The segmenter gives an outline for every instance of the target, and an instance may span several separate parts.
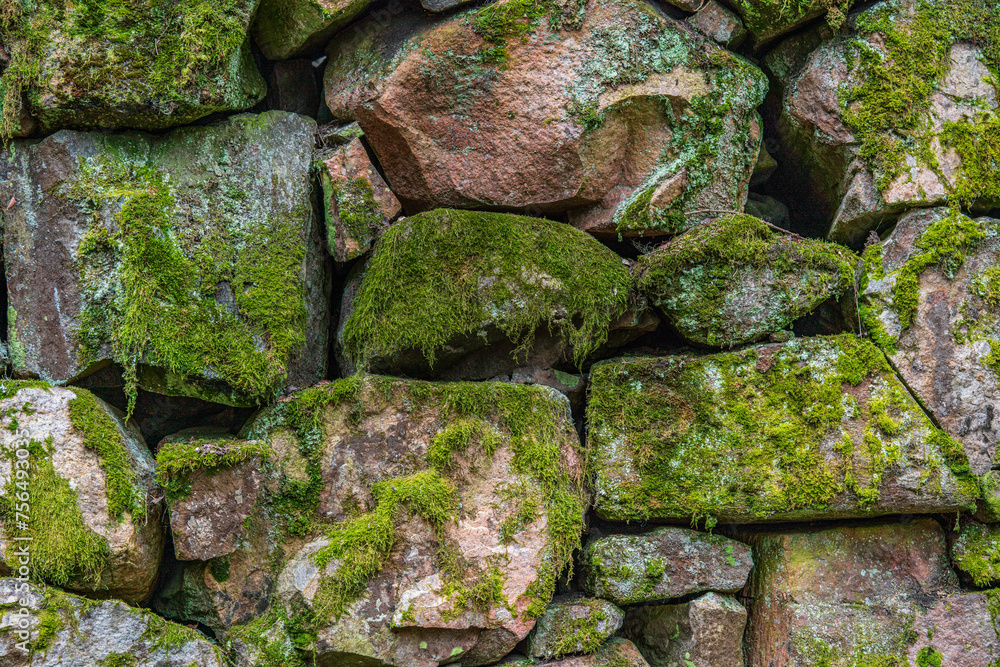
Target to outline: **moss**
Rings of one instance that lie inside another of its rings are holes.
[[[919,0],[912,16],[898,11],[899,2],[885,3],[859,16],[857,31],[861,36],[878,33],[877,48],[860,36],[847,40],[849,63],[858,82],[841,90],[842,117],[860,142],[859,154],[876,176],[876,185],[883,190],[909,169],[906,163],[908,156],[937,172],[938,167],[929,148],[934,134],[926,122],[931,96],[949,70],[951,46],[960,41],[974,42],[984,51],[984,61],[995,78],[1000,74],[1000,7],[987,0]],[[971,201],[996,191],[996,176],[975,161],[990,155],[996,156],[995,122],[975,126],[964,121],[960,130],[951,123],[943,136],[957,145],[961,156],[977,158],[963,166],[955,194],[959,199]]]
[[[490,458],[501,441],[514,454],[510,464],[513,474],[525,476],[532,487],[521,494],[521,502],[511,514],[514,521],[501,531],[512,537],[519,530],[514,522],[531,523],[544,508],[549,545],[524,604],[527,616],[538,617],[551,597],[559,574],[571,561],[572,552],[579,547],[584,504],[580,483],[569,475],[562,451],[567,433],[567,409],[564,401],[537,387],[499,383],[432,383],[371,376],[355,376],[295,393],[289,402],[278,404],[258,419],[245,436],[263,440],[275,429],[290,429],[296,436],[300,453],[307,461],[307,482],[282,479],[275,505],[291,534],[309,534],[324,527],[316,512],[323,487],[319,463],[326,438],[326,420],[333,410],[344,410],[349,424],[360,424],[367,415],[378,414],[390,402],[412,416],[433,415],[439,434],[428,448],[428,468],[404,478],[380,482],[371,489],[377,504],[374,508],[325,529],[330,543],[315,557],[319,566],[338,561],[337,571],[323,581],[312,612],[298,621],[305,642],[323,619],[339,616],[382,566],[397,537],[396,523],[402,511],[419,515],[436,529],[456,516],[454,490],[460,482],[454,456]],[[454,614],[487,600],[504,601],[494,597],[501,571],[486,568],[480,572],[468,571],[442,543],[438,565],[446,580]],[[498,490],[501,503],[510,491]]]
[[[914,244],[916,250],[895,273],[895,285],[892,292],[892,309],[897,316],[902,331],[912,325],[919,306],[919,285],[921,276],[927,269],[936,268],[952,280],[965,261],[965,254],[978,246],[988,235],[984,225],[963,215],[954,208],[927,227]],[[860,306],[860,314],[863,325],[876,343],[890,355],[895,353],[898,337],[889,334],[879,316],[879,310],[869,303]],[[883,245],[872,245],[865,251],[860,290],[864,294],[870,280],[883,280],[886,276],[882,261]]]
[[[135,137],[105,138],[97,157],[81,161],[77,179],[59,191],[68,203],[94,213],[78,251],[81,291],[84,302],[77,339],[81,361],[86,364],[100,358],[108,345],[113,359],[123,367],[130,414],[138,388],[140,364],[158,367],[197,384],[206,372],[235,390],[243,402],[264,402],[283,383],[288,356],[303,345],[306,311],[300,271],[305,249],[300,239],[302,218],[296,211],[259,220],[257,211],[245,212],[245,223],[235,226],[229,216],[247,209],[247,194],[231,189],[212,193],[212,210],[193,208],[184,221],[177,217],[183,191],[134,146]],[[268,122],[258,117],[232,121],[225,132],[251,134],[253,122]]]
[[[231,652],[238,641],[252,648],[255,655],[254,667],[306,667],[306,661],[296,648],[286,628],[287,618],[275,604],[266,613],[245,624],[232,627],[227,632],[225,638],[226,646]]]
[[[701,344],[720,345],[744,342],[781,328],[825,299],[843,294],[852,288],[857,258],[847,249],[836,245],[778,234],[758,218],[743,214],[724,216],[692,229],[636,261],[637,288],[671,316],[674,325],[686,336]],[[774,307],[756,317],[742,307],[735,315],[727,301],[738,297],[747,270],[773,272],[773,281],[763,273],[758,282],[772,285],[776,293]]]
[[[117,519],[127,512],[135,523],[143,521],[146,515],[145,493],[138,487],[136,475],[124,436],[105,407],[100,404],[95,396],[88,391],[74,388],[75,399],[69,401],[71,424],[82,433],[84,446],[98,453],[106,478],[105,484],[108,501],[107,514],[113,519]]]
[[[535,627],[544,628],[545,635],[555,639],[545,643],[546,653],[544,658],[554,658],[573,653],[592,654],[602,645],[614,628],[609,622],[607,610],[609,603],[595,599],[582,599],[569,604],[562,604],[550,607],[543,618]],[[580,610],[581,605],[586,611]]]
[[[457,338],[476,335],[486,323],[493,323],[512,341],[519,343],[515,355],[528,351],[539,328],[545,327],[571,348],[577,365],[607,340],[608,327],[627,307],[630,276],[618,257],[587,235],[561,223],[512,215],[451,210],[437,210],[407,218],[392,226],[376,244],[342,333],[343,351],[362,368],[376,358],[416,349],[432,366],[440,350]]]
[[[377,232],[386,222],[381,206],[375,199],[375,194],[370,182],[365,178],[360,176],[349,179],[341,179],[335,182],[331,180],[327,171],[323,170],[321,174],[325,199],[329,204],[331,210],[327,212],[327,239],[337,238],[337,227],[332,222],[339,221],[345,235],[357,241],[361,250],[369,247]],[[349,255],[348,259],[358,256],[361,252]]]
[[[164,444],[157,454],[158,481],[163,484],[179,476],[185,476],[197,470],[210,471],[223,468],[230,468],[250,458],[258,458],[266,462],[272,454],[271,448],[266,443],[253,441],[244,442],[233,441],[197,440],[193,442],[177,442]]]
[[[16,327],[17,313],[13,306],[7,306],[8,330],[8,348],[12,367],[16,370],[24,369],[26,364],[26,350],[24,344],[18,340]]]
[[[109,653],[109,654],[97,662],[97,667],[133,667],[138,663],[138,659],[132,655],[124,653]]]
[[[0,37],[12,56],[0,79],[5,92],[0,135],[8,139],[17,128],[23,94],[27,94],[30,107],[49,132],[68,122],[81,127],[135,123],[150,129],[186,123],[213,112],[253,106],[265,93],[264,84],[254,66],[246,35],[255,4],[242,1],[169,0],[150,7],[112,0],[85,0],[71,4],[56,0],[23,1],[5,0],[0,7]],[[62,81],[73,81],[72,94],[59,86]]]
[[[169,653],[189,643],[204,640],[204,636],[196,630],[177,623],[170,622],[155,614],[144,610],[137,611],[147,623],[140,639],[148,643],[149,652],[162,651]]]
[[[966,205],[971,205],[981,199],[993,202],[1000,202],[1000,120],[995,113],[981,112],[972,119],[964,118],[958,122],[946,122],[942,136],[944,146],[954,149],[961,159],[961,166],[954,185],[954,194],[958,201]]]
[[[963,527],[952,548],[952,556],[955,566],[970,577],[975,586],[986,587],[1000,580],[1000,532],[991,526],[975,523]]]
[[[957,496],[975,498],[979,493],[961,448],[932,424],[898,383],[882,353],[867,341],[844,335],[708,356],[631,359],[603,363],[593,367],[588,419],[591,469],[597,480],[597,510],[605,518],[624,519],[721,517],[727,519],[807,516],[828,507],[834,499],[852,491],[856,504],[852,515],[863,515],[877,502],[885,473],[903,460],[919,463],[940,483],[940,468],[947,466],[957,479]],[[830,456],[820,445],[826,441],[839,456]],[[927,491],[936,489],[929,477]]]
[[[835,30],[841,26],[851,5],[851,0],[734,0],[734,6],[751,32],[769,37],[785,27],[797,25],[816,16],[825,14],[827,23]]]
[[[513,40],[527,41],[528,37],[534,33],[542,21],[546,19],[550,30],[579,29],[584,16],[587,0],[570,0],[566,3],[555,0],[509,0],[488,5],[475,11],[468,18],[474,32],[482,38],[488,45],[480,49],[479,56],[486,64],[505,65],[509,57],[506,45]]]
[[[0,498],[0,515],[13,552],[16,538],[31,537],[31,563],[30,576],[37,581],[47,581],[60,587],[69,583],[100,588],[103,584],[103,577],[110,562],[110,549],[106,539],[89,529],[85,524],[77,500],[77,494],[66,479],[57,474],[51,462],[52,446],[32,440],[28,446],[30,473],[27,481],[19,481],[12,475],[4,494]],[[15,459],[14,451],[9,451],[7,455],[12,465]],[[13,557],[8,564],[15,565]],[[30,512],[26,506],[30,501]]]

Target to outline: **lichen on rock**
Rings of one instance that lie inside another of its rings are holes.
[[[911,390],[950,436],[962,442],[976,475],[990,471],[1000,433],[993,416],[1000,402],[1000,239],[1000,221],[993,218],[972,219],[953,209],[935,208],[907,212],[886,241],[868,246],[864,254],[859,287],[860,320],[873,339],[885,352]]]
[[[966,508],[980,495],[961,444],[934,426],[891,369],[883,354],[869,341],[849,335],[794,340],[781,345],[766,345],[727,354],[622,359],[599,363],[592,371],[588,420],[591,470],[595,476],[595,509],[601,517],[622,520],[660,518],[735,522],[864,516]]]
[[[248,35],[250,21],[256,10],[257,0],[170,0],[153,5],[90,1],[73,4],[50,0],[27,3],[13,0],[5,2],[0,34],[10,61],[0,77],[4,92],[0,137],[16,136],[23,102],[43,132],[50,133],[62,128],[116,128],[159,129],[185,124],[217,111],[236,111],[251,107],[265,95],[265,85],[253,62]]]
[[[731,214],[693,228],[640,258],[636,263],[637,289],[647,296],[685,340],[695,344],[719,347],[729,347],[756,341],[786,326],[827,299],[841,296],[853,287],[857,259],[847,248],[777,232],[759,219],[746,215]]]
[[[314,381],[325,371],[327,282],[310,193],[309,170],[314,122],[292,114],[270,112],[255,116],[238,116],[216,126],[181,129],[159,138],[139,134],[101,135],[62,131],[37,144],[20,146],[0,168],[2,190],[22,202],[16,211],[5,214],[6,270],[16,319],[9,322],[19,347],[15,372],[59,382],[75,379],[111,360],[122,367],[131,408],[138,386],[163,394],[191,396],[232,405],[252,405],[264,402],[287,383]],[[63,244],[55,248],[31,241],[52,233],[57,229]],[[43,177],[48,185],[45,195],[31,187],[27,174]]]

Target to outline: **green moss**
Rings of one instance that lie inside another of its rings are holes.
[[[953,209],[925,228],[915,243],[915,251],[895,273],[895,285],[892,292],[892,309],[899,319],[900,327],[904,330],[911,326],[918,311],[920,277],[927,269],[936,268],[952,279],[965,262],[965,253],[971,251],[987,237],[987,231],[981,223],[971,219]],[[898,338],[888,333],[879,316],[879,310],[869,303],[860,306],[860,314],[863,325],[877,344],[889,354],[895,354]],[[882,262],[883,245],[871,245],[865,252],[860,292],[864,293],[870,280],[883,280],[886,275]]]
[[[762,221],[749,215],[727,215],[692,229],[639,259],[636,265],[638,289],[669,314],[675,326],[686,336],[704,344],[721,345],[743,342],[781,328],[830,296],[838,296],[852,289],[857,258],[847,249],[836,245],[778,234]],[[738,294],[743,274],[749,270],[767,270],[773,272],[774,280],[761,279],[774,286],[776,303],[773,308],[755,319],[742,307],[736,321],[726,302]]]
[[[327,221],[327,238],[332,240],[338,237],[337,221],[342,228],[345,236],[357,242],[360,250],[348,254],[347,259],[351,259],[363,253],[375,238],[378,231],[386,222],[382,208],[375,198],[375,193],[368,179],[360,176],[348,179],[338,179],[335,183],[330,177],[328,172],[324,169],[320,172],[325,201],[328,202]]]
[[[344,352],[362,368],[375,358],[417,349],[431,366],[440,350],[458,337],[475,335],[487,323],[495,323],[509,339],[519,344],[515,355],[529,350],[537,329],[544,327],[572,348],[577,365],[606,341],[609,325],[627,309],[629,274],[619,258],[586,234],[558,222],[503,214],[438,209],[407,218],[392,226],[376,244],[342,333]]]
[[[315,561],[320,570],[333,560],[337,561],[336,572],[322,578],[319,589],[313,602],[313,611],[318,617],[338,620],[347,610],[347,605],[365,592],[368,581],[382,569],[397,538],[395,524],[397,512],[404,510],[422,517],[438,532],[457,510],[458,500],[454,487],[434,471],[426,471],[406,477],[376,483],[371,490],[377,504],[376,509],[338,525],[326,535],[330,543],[316,552]]]
[[[956,568],[965,573],[972,579],[973,584],[979,587],[985,587],[1000,580],[1000,532],[991,526],[975,523],[963,527],[952,549],[952,557]]]
[[[105,407],[100,404],[95,396],[88,391],[74,388],[75,399],[70,400],[69,407],[71,422],[75,428],[82,432],[84,446],[98,453],[100,457],[100,465],[104,471],[108,505],[107,510],[110,517],[115,520],[128,512],[134,522],[143,521],[146,515],[145,495],[138,485],[130,454],[123,435]]]
[[[32,440],[28,446],[30,471],[29,479],[19,481],[12,475],[4,494],[0,498],[0,510],[5,532],[11,540],[8,548],[12,553],[16,548],[16,537],[31,537],[31,578],[37,581],[46,581],[61,587],[69,583],[101,587],[104,574],[110,562],[110,549],[106,539],[89,529],[84,523],[82,514],[77,502],[77,494],[66,479],[57,474],[51,462],[52,446]],[[7,455],[11,465],[17,459],[11,450]],[[16,557],[8,556],[8,564],[16,567]]]
[[[268,612],[245,624],[232,627],[227,632],[225,638],[227,648],[231,651],[238,641],[252,648],[256,655],[253,667],[306,667],[306,661],[296,648],[286,628],[287,618],[277,605],[272,605]]]
[[[995,78],[1000,72],[1000,7],[987,0],[919,0],[915,14],[898,13],[900,2],[885,3],[859,16],[857,31],[861,36],[878,32],[877,48],[859,36],[847,40],[849,63],[859,82],[841,90],[842,117],[861,144],[859,154],[876,176],[876,185],[883,190],[908,170],[906,163],[907,155],[935,171],[938,167],[929,148],[935,134],[925,121],[930,105],[930,99],[950,67],[951,46],[960,41],[976,42],[984,53],[984,61]],[[975,158],[964,166],[954,194],[961,200],[970,201],[998,192],[996,177],[980,160],[988,156],[996,157],[996,123],[984,121],[973,125],[964,120],[960,128],[951,123],[943,136],[959,147],[960,156]]]
[[[918,459],[928,471],[927,490],[932,492],[941,467],[947,466],[958,480],[957,495],[975,499],[979,492],[960,447],[932,425],[895,379],[884,356],[870,342],[844,335],[793,341],[779,348],[752,348],[738,353],[693,357],[640,358],[601,363],[593,368],[588,416],[591,468],[597,480],[597,510],[607,518],[624,519],[721,517],[726,519],[807,516],[828,507],[833,499],[852,491],[856,504],[852,514],[862,515],[878,501],[884,473],[903,459]],[[840,456],[832,457],[820,447],[826,440]],[[850,388],[864,386],[860,399]]]
[[[480,57],[484,63],[502,65],[506,63],[509,57],[506,46],[513,40],[527,41],[528,37],[534,33],[543,19],[548,19],[549,30],[580,29],[588,0],[571,0],[567,2],[559,2],[555,0],[509,0],[505,2],[491,4],[475,11],[468,18],[474,32],[488,44],[480,50]]]
[[[940,651],[932,647],[924,647],[918,652],[917,659],[917,667],[942,667],[943,655]]]
[[[8,306],[7,310],[8,326],[8,348],[12,367],[16,370],[24,369],[26,362],[26,352],[24,344],[18,340],[16,326],[17,315],[16,311],[12,306]]]
[[[146,625],[140,639],[148,643],[149,652],[162,650],[168,653],[189,643],[199,641],[204,641],[204,636],[196,630],[180,624],[167,621],[154,613],[143,610],[138,610],[145,621]]]
[[[607,602],[595,599],[576,600],[572,605],[558,605],[550,608],[535,627],[544,627],[545,635],[555,637],[551,643],[545,643],[546,653],[545,658],[555,658],[568,654],[592,654],[604,643],[613,627],[610,623],[603,623],[609,620],[606,611]],[[587,610],[581,613],[579,606],[584,606]]]
[[[751,32],[769,37],[786,26],[793,26],[808,20],[817,15],[825,14],[827,23],[835,30],[841,26],[851,5],[851,0],[734,0],[733,4]]]
[[[30,107],[50,132],[67,121],[86,126],[138,123],[139,127],[156,128],[189,122],[212,112],[252,106],[265,92],[264,83],[255,69],[245,35],[256,4],[242,1],[171,0],[147,7],[117,0],[85,0],[71,4],[56,0],[5,0],[0,7],[0,37],[11,55],[11,62],[0,77],[5,96],[0,135],[8,139],[18,127],[22,96],[27,95]],[[72,94],[62,86],[61,81],[73,81]]]
[[[130,654],[122,653],[109,653],[109,654],[97,662],[97,667],[134,667],[138,661],[136,657]]]
[[[266,462],[272,454],[271,448],[266,443],[251,441],[246,442],[236,441],[197,440],[192,442],[178,442],[164,444],[157,454],[158,481],[162,484],[180,476],[185,476],[197,470],[209,470],[232,467],[250,458],[259,458]]]
[[[431,415],[440,430],[428,449],[428,468],[402,479],[380,482],[372,488],[376,506],[326,529],[330,544],[317,555],[317,564],[339,561],[337,571],[321,585],[322,592],[314,603],[314,611],[297,622],[305,642],[322,619],[339,616],[382,566],[397,537],[396,523],[402,511],[421,516],[437,529],[456,516],[454,490],[461,482],[456,457],[489,459],[501,442],[512,451],[511,472],[525,477],[530,489],[497,488],[501,503],[517,494],[520,499],[501,534],[510,538],[545,510],[549,546],[525,602],[527,616],[540,616],[553,593],[558,574],[570,563],[572,552],[579,547],[584,503],[579,481],[570,476],[562,451],[566,437],[576,438],[568,428],[566,403],[537,387],[499,383],[432,383],[371,376],[355,376],[295,393],[288,402],[277,404],[255,422],[245,436],[263,440],[276,429],[291,429],[298,442],[299,452],[306,460],[307,481],[282,480],[275,504],[290,534],[310,534],[324,527],[316,511],[324,484],[319,474],[328,421],[336,413],[350,425],[361,424],[368,415],[378,414],[389,403],[407,411],[412,420]],[[437,557],[456,616],[468,605],[481,604],[497,592],[498,571],[489,568],[473,573],[443,543]]]
[[[288,355],[302,347],[306,314],[300,271],[305,250],[300,240],[301,217],[276,215],[251,230],[242,230],[226,217],[248,206],[245,193],[213,194],[211,211],[192,211],[196,220],[179,220],[176,194],[166,173],[150,166],[126,138],[106,138],[101,155],[81,162],[79,175],[73,184],[59,193],[84,211],[96,211],[77,253],[81,267],[80,286],[85,303],[77,338],[82,363],[91,363],[109,344],[112,358],[123,367],[130,414],[138,388],[140,363],[161,368],[197,384],[208,370],[238,393],[243,401],[264,402],[283,383]],[[234,304],[223,303],[216,291],[227,286]],[[244,119],[230,127],[248,133],[253,119]],[[104,220],[104,210],[116,211]]]

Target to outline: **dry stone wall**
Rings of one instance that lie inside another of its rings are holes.
[[[994,0],[166,0],[156,2],[0,0],[0,667],[491,667],[989,667],[1000,663],[1000,9]]]

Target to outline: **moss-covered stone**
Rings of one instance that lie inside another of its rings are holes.
[[[56,388],[38,382],[4,382],[4,398],[0,399],[0,522],[0,547],[4,554],[0,573],[20,575],[82,592],[141,602],[149,595],[156,580],[163,545],[161,507],[154,502],[153,461],[139,433],[125,424],[113,409],[85,390]],[[22,563],[24,539],[29,539],[30,564]]]
[[[469,664],[495,662],[526,636],[552,596],[557,578],[579,545],[585,503],[582,485],[582,457],[565,398],[546,388],[498,383],[431,383],[374,376],[356,376],[297,392],[258,414],[239,436],[269,443],[270,452],[260,499],[252,515],[262,524],[247,527],[225,565],[192,563],[168,583],[156,607],[176,618],[196,618],[220,630],[248,623],[283,626],[293,645],[329,661],[378,660],[423,667],[451,657],[456,647]],[[268,621],[257,620],[269,603],[277,616]]]
[[[994,415],[1000,400],[1000,220],[989,218],[970,219],[956,210],[934,208],[913,210],[903,216],[890,236],[882,243],[870,245],[865,251],[859,286],[860,320],[873,341],[881,347],[916,397],[951,436],[963,444],[976,475],[990,472],[1000,434]]]
[[[893,0],[871,6],[849,22],[849,30],[822,43],[788,84],[784,95],[782,116],[778,126],[785,148],[784,165],[795,165],[786,174],[806,191],[818,215],[831,219],[830,239],[860,246],[872,228],[891,220],[910,207],[944,204],[987,207],[994,205],[1000,196],[994,170],[982,166],[996,160],[999,145],[995,118],[999,104],[994,84],[1000,68],[1000,9],[991,0]]]
[[[117,600],[95,601],[65,593],[53,587],[44,588],[14,579],[0,579],[0,653],[11,667],[35,665],[77,664],[104,667],[222,667],[227,664],[222,651],[196,630],[166,621],[147,610],[131,607]]]
[[[64,127],[158,129],[188,123],[214,112],[248,109],[265,96],[265,85],[254,64],[247,35],[257,0],[170,0],[152,5],[95,0],[71,4],[55,0],[33,2],[5,1],[0,36],[11,59],[0,78],[4,91],[0,136],[8,138],[18,133],[24,98],[41,131],[47,134]]]
[[[938,511],[968,507],[980,493],[961,445],[934,426],[892,371],[882,353],[868,341],[848,335],[795,340],[781,345],[767,345],[728,354],[621,359],[600,363],[592,369],[588,415],[591,469],[595,477],[597,514],[609,519],[639,520],[654,518],[742,522]]]
[[[734,0],[731,4],[740,15],[759,46],[793,30],[805,23],[820,16],[826,15],[826,20],[834,29],[839,28],[846,18],[846,13],[854,0]]]
[[[694,228],[640,258],[636,264],[637,286],[687,341],[701,345],[729,347],[758,340],[786,326],[827,299],[841,296],[853,286],[857,258],[847,249],[833,244],[805,239],[777,232],[760,220],[747,215],[727,215]]]
[[[740,542],[724,537],[682,528],[671,527],[658,529],[641,535],[611,535],[589,541],[581,558],[583,589],[592,595],[623,605],[684,597],[705,591],[736,592],[744,586],[753,563],[749,548]]]
[[[761,137],[757,107],[763,99],[767,82],[758,69],[638,0],[555,1],[547,0],[502,0],[446,19],[398,24],[373,17],[331,44],[325,79],[327,103],[336,117],[358,119],[400,201],[420,207],[488,208],[553,212],[568,211],[571,224],[594,234],[611,235],[673,234],[710,217],[710,210],[742,210]]]
[[[540,366],[571,362],[578,365],[609,340],[611,332],[629,306],[630,275],[618,256],[587,235],[564,224],[547,220],[502,214],[441,209],[412,216],[393,225],[379,241],[358,279],[356,290],[347,290],[337,340],[349,366],[426,375],[445,370],[487,345],[496,347],[495,355],[511,354],[508,366],[547,354]],[[628,329],[614,332],[620,345]],[[499,369],[485,374],[485,378],[500,374]]]
[[[5,214],[6,266],[11,306],[19,316],[9,324],[22,351],[15,372],[64,383],[113,360],[122,367],[131,410],[138,386],[169,395],[191,396],[232,405],[251,405],[264,402],[283,386],[308,383],[324,375],[328,284],[310,194],[309,174],[314,122],[282,111],[238,117],[216,126],[180,129],[159,138],[138,134],[107,135],[61,132],[33,145],[20,145],[0,165],[4,194],[16,196],[18,208]],[[33,185],[40,177],[47,185],[44,193]]]
[[[530,657],[549,659],[569,654],[592,654],[620,627],[624,616],[621,610],[609,601],[591,598],[554,599],[547,607],[545,612],[538,620],[528,639],[528,653]]]
[[[333,34],[371,4],[372,0],[261,0],[253,26],[253,34],[256,43],[269,60],[285,60],[299,53],[321,46]]]
[[[748,665],[784,664],[795,667],[876,665],[890,667],[932,664],[990,666],[1000,657],[1000,645],[995,624],[997,592],[963,593],[947,558],[944,529],[931,518],[910,521],[794,530],[782,533],[771,529],[753,535],[755,568],[747,591],[750,604],[750,621],[745,640]]]

